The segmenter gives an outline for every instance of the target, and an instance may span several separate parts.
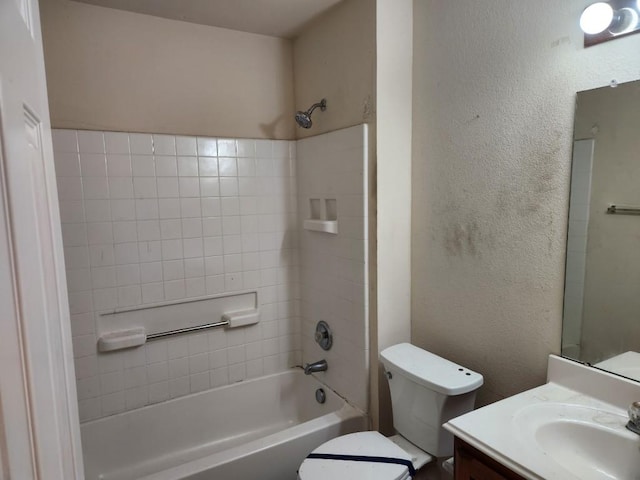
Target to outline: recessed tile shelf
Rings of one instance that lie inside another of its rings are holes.
[[[323,232],[333,234],[338,234],[338,225],[337,220],[319,220],[309,219],[304,221],[303,225],[304,229],[312,231]]]

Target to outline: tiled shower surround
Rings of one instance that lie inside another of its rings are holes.
[[[92,131],[54,130],[53,135],[71,314],[80,415],[82,422],[241,380],[281,371],[301,362],[295,163],[295,142],[194,137]],[[261,320],[257,325],[229,330],[217,329],[158,340],[136,348],[103,354],[97,353],[97,314],[243,291],[257,291]]]

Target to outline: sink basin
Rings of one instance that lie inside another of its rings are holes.
[[[567,471],[567,478],[578,478],[582,480],[640,480],[640,437],[624,428],[628,418],[618,412],[578,405],[548,402],[527,406],[516,413],[513,418],[513,425],[519,432],[518,436],[524,443],[523,447],[536,449],[544,461],[551,461]]]

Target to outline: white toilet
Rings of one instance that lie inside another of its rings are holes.
[[[438,457],[450,457],[453,453],[453,437],[441,427],[448,420],[473,410],[477,390],[483,383],[483,376],[408,343],[402,343],[383,350],[380,355],[389,381],[395,430],[398,434],[388,438],[377,432],[359,432],[338,437],[319,446],[301,465],[298,472],[300,480],[351,480],[360,478],[370,480],[402,480],[411,478],[411,473]]]

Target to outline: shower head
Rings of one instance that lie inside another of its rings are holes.
[[[298,111],[295,116],[295,120],[298,125],[303,128],[308,129],[312,126],[311,114],[316,108],[320,107],[321,111],[326,111],[326,99],[322,99],[321,102],[317,103],[313,105],[306,111]]]

